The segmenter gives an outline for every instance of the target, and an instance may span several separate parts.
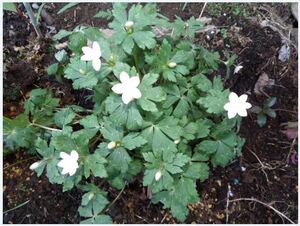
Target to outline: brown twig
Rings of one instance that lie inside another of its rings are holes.
[[[253,151],[247,147],[246,147],[256,158],[261,165],[261,169],[265,175],[266,179],[268,183],[270,182],[268,178],[268,176],[265,170],[264,169],[269,167],[265,166],[265,165]]]
[[[199,18],[201,18],[206,7],[207,3],[208,2],[205,2],[203,7],[200,13]]]
[[[294,222],[284,214],[275,208],[271,205],[267,203],[265,203],[261,201],[254,198],[237,198],[239,199],[229,200],[229,202],[245,201],[251,201],[259,203],[269,208],[279,215],[279,216],[284,218],[290,222],[290,223],[295,224],[295,222]]]

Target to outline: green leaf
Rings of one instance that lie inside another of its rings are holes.
[[[59,64],[57,63],[53,63],[55,64],[51,64],[47,69],[47,71],[48,75],[52,75],[56,74],[57,70],[58,72]]]
[[[108,10],[109,11],[99,11],[96,15],[95,13],[94,18],[105,18],[109,20],[113,17],[112,12]]]
[[[265,110],[264,112],[269,116],[272,118],[276,118],[276,114],[275,110],[268,108],[270,109]]]
[[[112,224],[113,222],[110,216],[106,215],[97,215],[95,218],[94,224]]]
[[[132,160],[128,153],[124,148],[120,147],[116,148],[115,148],[112,153],[108,156],[109,164],[110,164],[116,169],[120,170],[122,172],[120,173],[125,173],[128,169],[129,168],[129,164]]]
[[[162,88],[160,87],[155,87],[151,86],[158,80],[159,75],[150,73],[145,75],[144,76],[140,85],[139,88],[142,94],[142,97],[138,100],[138,104],[140,105],[143,110],[148,111],[154,112],[158,111],[157,107],[155,102],[160,102],[166,99],[166,95]]]
[[[54,54],[56,55],[54,55],[57,61],[60,62],[64,62],[68,59],[68,55],[66,51],[63,49],[58,52]]]
[[[52,96],[51,92],[45,89],[32,89],[30,98],[26,101],[24,105],[26,115],[30,113],[33,117],[32,122],[44,125],[49,125],[53,123],[53,117],[54,111],[59,105],[59,99],[55,98],[52,98]]]
[[[216,152],[218,147],[218,143],[215,141],[209,140],[205,140],[203,141],[199,144],[197,145],[197,149],[203,152],[208,154],[212,154]]]
[[[62,29],[59,31],[59,32],[52,37],[54,41],[58,41],[72,34],[73,32]]]
[[[78,150],[77,146],[75,142],[70,136],[63,134],[58,134],[60,135],[53,136],[51,140],[51,146],[52,144],[54,148],[59,151],[66,151],[70,152],[72,150]]]
[[[69,108],[64,108],[64,109],[55,113],[54,116],[55,123],[62,128],[64,126],[69,124],[70,123],[71,123],[75,116],[75,113]]]
[[[194,179],[201,179],[199,180],[203,181],[207,179],[208,179],[209,175],[209,167],[207,163],[204,163],[192,162],[189,166],[187,170],[185,171],[184,176]]]
[[[129,134],[125,136],[122,140],[122,144],[126,149],[131,150],[135,149],[136,148],[140,147],[148,142],[140,135],[140,133],[129,133]]]
[[[260,127],[262,127],[266,124],[267,118],[265,114],[261,113],[259,114],[258,114],[257,118],[257,122]]]
[[[199,54],[199,58],[200,58],[198,62],[199,62],[199,68],[200,72],[207,72],[211,70],[217,70],[220,60],[220,56],[218,52],[211,52],[206,49],[202,47],[201,46]]]
[[[155,47],[156,46],[155,35],[153,32],[149,31],[137,31],[139,32],[134,32],[132,35],[133,38],[136,43],[141,49],[145,49],[146,48],[151,49]]]
[[[95,177],[97,177],[104,178],[108,176],[104,164],[107,163],[107,160],[97,153],[94,154],[86,156],[84,163],[84,174],[87,179],[90,175],[90,171],[92,172]]]
[[[270,97],[272,98],[268,98],[264,103],[264,106],[271,107],[276,103],[277,99],[276,97]]]
[[[249,110],[252,112],[258,114],[262,112],[262,108],[258,106],[254,106]]]
[[[133,53],[132,52],[133,46],[134,48],[134,43],[132,38],[131,36],[127,36],[123,42],[122,41],[122,46],[125,52],[129,54]]]
[[[121,126],[126,125],[126,126],[129,130],[133,130],[137,129],[141,127],[143,122],[143,119],[141,115],[134,102],[129,103],[128,105],[125,105],[122,101],[121,97],[114,95],[113,96],[109,96],[105,101],[105,106],[106,110],[110,113],[109,120],[115,124],[117,126]]]
[[[79,4],[80,3],[76,3],[72,2],[73,3],[68,3],[63,6],[57,13],[58,15],[62,13],[75,6]]]
[[[36,138],[36,132],[34,128],[30,127],[30,123],[26,114],[23,113],[19,115],[14,119],[10,119],[6,117],[3,117],[3,134],[4,142],[9,149],[14,149],[15,145],[19,147],[29,148],[33,145]]]
[[[229,90],[225,90],[223,91],[214,88],[208,91],[207,96],[199,98],[197,102],[199,104],[205,107],[207,112],[210,113],[212,113],[219,114],[224,112],[224,105],[228,102]]]
[[[37,152],[42,156],[45,158],[48,158],[54,154],[54,149],[51,145],[49,146],[48,147],[48,143],[44,140],[39,137],[36,142],[35,144]]]
[[[100,40],[103,36],[101,31],[100,31],[98,27],[90,27],[83,30],[83,31],[87,39],[91,41],[99,41],[99,45],[100,44]]]
[[[3,10],[6,10],[11,11],[17,13],[18,11],[17,12],[17,7],[15,3],[11,2],[4,2],[3,5]]]
[[[98,119],[96,115],[92,114],[93,115],[89,115],[83,118],[79,121],[80,125],[81,125],[86,129],[97,129],[97,131],[101,127]]]
[[[201,74],[197,75],[192,78],[192,83],[197,86],[198,89],[204,92],[208,92],[212,87],[212,83],[205,75]]]
[[[84,33],[80,32],[74,32],[69,36],[68,47],[71,50],[75,53],[77,54],[81,54],[82,50],[82,47],[86,46],[87,40],[87,39]]]
[[[114,126],[110,121],[106,121],[104,125],[100,130],[104,138],[110,141],[121,141],[121,140],[123,136],[123,130],[119,127]]]
[[[222,166],[225,167],[232,159],[234,155],[233,154],[232,148],[228,146],[229,145],[223,142],[225,141],[216,141],[218,145],[217,149],[211,160],[214,167],[218,166]]]
[[[65,77],[69,79],[73,80],[73,88],[75,89],[88,88],[92,88],[97,85],[98,80],[94,71],[91,64],[88,63],[80,60],[79,58],[71,58],[69,63],[65,71]]]

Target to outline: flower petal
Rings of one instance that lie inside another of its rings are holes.
[[[246,102],[247,101],[248,95],[244,94],[240,96],[239,99],[241,102]]]
[[[82,47],[82,50],[84,54],[85,55],[81,56],[81,60],[85,61],[89,61],[93,59],[94,58],[93,55],[93,51],[90,47],[84,46],[86,47]]]
[[[99,59],[93,59],[92,63],[94,70],[99,71],[101,67],[101,60]]]
[[[57,166],[64,168],[65,164],[65,162],[66,161],[62,160],[58,162]]]
[[[127,104],[133,100],[132,94],[131,96],[130,94],[125,92],[125,93],[122,94],[122,101],[125,103],[123,104]]]
[[[68,169],[67,168],[63,168],[62,172],[61,173],[62,175],[63,173],[63,175],[68,173]]]
[[[77,169],[77,166],[76,168],[74,167],[73,167],[69,169],[69,175],[72,176],[76,173]]]
[[[77,161],[79,157],[79,156],[77,152],[78,151],[72,150],[71,152],[71,156],[74,161]]]
[[[68,154],[64,152],[60,152],[60,156],[62,159],[66,159],[69,158],[69,154]]]
[[[236,102],[238,99],[239,98],[236,93],[232,92],[229,94],[229,101],[232,102]]]
[[[95,43],[94,41],[92,47],[94,52],[93,53],[94,57],[96,58],[100,58],[101,56],[101,49],[99,43],[95,41]]]
[[[246,102],[244,106],[245,106],[246,109],[248,109],[252,107],[252,105],[250,103]]]
[[[227,102],[224,106],[224,108],[227,112],[229,110],[231,105],[229,101],[228,104]]]
[[[112,87],[112,91],[117,94],[122,94],[124,91],[124,87],[122,83],[119,83],[117,84]]]
[[[133,88],[135,89],[131,90],[131,94],[133,98],[137,99],[141,98],[142,95],[139,89],[137,88]]]
[[[137,87],[140,83],[140,81],[139,76],[133,76],[135,77],[131,77],[130,80],[130,84],[132,84],[132,86]]]
[[[230,119],[235,117],[237,113],[236,111],[229,110],[228,113],[228,118]]]
[[[238,110],[238,115],[243,116],[241,117],[246,117],[247,116],[247,112],[245,108],[241,108],[239,109]]]
[[[123,83],[128,83],[129,79],[129,75],[125,72],[123,70],[120,74],[120,81]]]

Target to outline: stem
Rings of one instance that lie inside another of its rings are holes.
[[[39,124],[33,123],[30,124],[33,126],[34,126],[45,129],[45,130],[54,131],[60,132],[63,130],[60,129],[52,128],[44,126]]]
[[[36,159],[38,157],[36,156],[32,157],[31,157],[27,159],[19,161],[15,163],[3,168],[3,170],[5,170],[11,167],[21,163],[24,162],[25,162],[32,159]]]
[[[141,73],[138,63],[137,53],[137,49],[136,46],[134,46],[132,54],[133,54],[134,62],[135,62],[135,66],[139,74],[141,75]]]
[[[24,203],[22,203],[15,207],[11,209],[7,210],[3,212],[3,215],[8,213],[9,212],[10,212],[19,208],[27,204],[27,202],[28,204],[30,200],[25,201]]]
[[[126,186],[126,183],[124,186],[117,196],[109,205],[106,209],[105,212],[107,212],[112,205],[113,207],[113,205],[119,198],[123,192]]]
[[[31,7],[29,3],[27,2],[25,2],[23,3],[26,10],[33,26],[39,38],[42,38],[43,36],[41,32],[41,30],[40,30],[35,17]]]

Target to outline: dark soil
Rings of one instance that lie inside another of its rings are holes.
[[[221,33],[216,34],[210,42],[205,39],[205,34],[201,34],[197,41],[207,48],[219,52],[222,60],[226,61],[225,52],[238,55],[237,62],[242,64],[243,68],[239,73],[232,76],[226,81],[226,86],[239,94],[248,93],[252,104],[261,106],[267,96],[277,97],[276,110],[278,116],[274,119],[268,118],[267,124],[262,128],[257,125],[255,113],[244,119],[240,130],[241,134],[246,140],[242,156],[227,167],[213,170],[208,180],[197,185],[201,200],[196,204],[189,206],[190,214],[185,223],[275,223],[291,223],[266,206],[254,201],[236,200],[242,198],[252,198],[272,206],[296,223],[298,219],[298,164],[290,158],[297,153],[297,141],[290,140],[283,132],[282,122],[297,121],[298,59],[297,51],[292,47],[290,60],[284,63],[278,61],[278,51],[281,46],[281,36],[269,28],[262,28],[258,21],[247,19],[241,15],[234,15],[228,10],[225,17],[222,12],[213,17],[213,24],[220,28],[225,28],[227,37],[223,37]],[[62,103],[73,103],[88,106],[84,99],[88,93],[71,91],[70,83],[59,84],[53,77],[46,76],[45,67],[53,61],[53,53],[49,53],[50,41],[42,45],[33,38],[34,34],[23,16],[4,13],[4,60],[7,70],[4,74],[4,115],[12,117],[23,111],[22,106],[26,94],[34,87],[46,87],[53,90],[56,96],[63,98]],[[28,167],[36,160],[23,151],[4,157],[4,212],[30,200],[24,205],[3,215],[4,223],[79,223],[80,219],[77,209],[80,203],[82,192],[76,189],[63,193],[61,186],[50,184],[45,175],[38,178]],[[153,205],[147,197],[147,190],[136,181],[126,187],[118,200],[108,211],[115,223],[176,223],[169,210],[164,210],[161,205]],[[48,12],[53,16],[56,29],[71,29],[80,24],[92,25],[107,28],[107,21],[93,17],[98,11],[112,8],[110,3],[91,3],[81,4],[58,16],[55,14],[63,5],[62,3],[49,4]],[[203,3],[175,3],[158,3],[159,12],[173,20],[175,15],[187,19],[192,16],[198,17],[203,6]],[[285,23],[297,26],[291,15],[288,4],[274,4],[269,6],[276,11]],[[258,79],[264,72],[275,81],[275,85],[264,89],[264,93],[260,95],[254,93],[254,87]],[[114,200],[120,192],[105,185],[110,200]],[[218,73],[225,78],[227,70],[223,64]],[[18,34],[9,33],[12,25],[17,28]],[[34,53],[35,58],[29,59],[34,47],[39,44]],[[205,11],[204,16],[212,16]],[[13,47],[26,47],[21,50]],[[255,3],[255,8],[261,5]]]

